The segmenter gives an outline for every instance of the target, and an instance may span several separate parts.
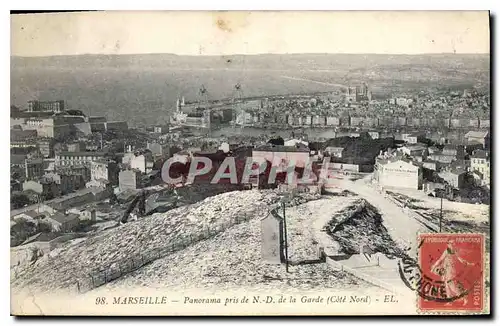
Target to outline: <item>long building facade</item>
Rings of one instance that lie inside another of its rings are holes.
[[[383,187],[403,188],[416,189],[422,189],[423,179],[422,169],[408,161],[398,158],[391,158],[387,159],[377,159],[374,172],[374,179]]]

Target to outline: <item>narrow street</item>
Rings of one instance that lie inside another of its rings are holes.
[[[366,200],[371,204],[377,208],[382,216],[384,225],[387,229],[390,235],[394,240],[402,249],[410,247],[414,250],[418,232],[419,233],[433,232],[413,218],[404,213],[402,209],[388,199],[375,188],[368,183],[371,175],[362,179],[351,181],[347,179],[335,179],[336,185],[341,188],[355,193]]]
[[[354,203],[361,197],[379,209],[384,219],[384,223],[393,239],[398,243],[396,236],[404,237],[399,242],[406,245],[411,233],[407,225],[420,229],[421,224],[415,223],[409,224],[411,220],[402,214],[400,208],[383,197],[373,189],[375,194],[371,192],[371,188],[360,179],[361,183],[348,181],[338,187],[349,189],[353,192],[358,192],[360,196],[348,197],[335,196],[309,202],[291,210],[287,213],[290,220],[298,219],[306,223],[311,230],[313,238],[317,241],[319,246],[323,247],[327,256],[334,255],[339,251],[339,244],[325,231],[324,227],[332,218],[334,214],[342,211]],[[390,259],[381,253],[377,253],[368,260],[363,255],[353,255],[349,258],[333,264],[334,269],[339,262],[346,270],[351,270],[356,276],[400,295],[411,297],[415,294],[404,285],[398,272],[397,259]],[[329,265],[332,259],[327,259]],[[396,222],[401,224],[395,226]]]

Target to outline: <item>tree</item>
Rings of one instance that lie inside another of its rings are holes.
[[[27,195],[20,193],[16,193],[11,195],[11,204],[14,210],[15,209],[21,208],[32,203]]]
[[[51,233],[52,231],[52,225],[49,223],[44,221],[40,221],[38,224],[37,229],[38,230],[37,232],[47,233]]]
[[[56,197],[60,196],[60,190],[56,183],[55,182],[51,182],[49,186],[45,192],[40,196],[40,199],[44,201],[46,200],[50,200]]]
[[[69,115],[80,116],[85,116],[85,114],[80,110],[66,110],[65,113]]]
[[[268,144],[279,145],[283,146],[284,144],[284,140],[281,136],[277,136],[279,137],[271,139],[268,142]]]
[[[117,203],[118,201],[117,197],[115,193],[112,193],[109,199],[109,204],[113,205]]]
[[[15,246],[20,244],[24,242],[27,238],[37,233],[37,227],[35,223],[34,223],[21,218],[16,220],[16,224],[11,227],[11,246]]]

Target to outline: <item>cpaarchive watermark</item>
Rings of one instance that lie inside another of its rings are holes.
[[[272,161],[248,157],[244,160],[229,155],[222,160],[214,160],[208,157],[200,156],[193,156],[184,160],[174,157],[170,158],[164,162],[161,173],[162,179],[166,184],[193,183],[200,182],[214,184],[226,183],[235,184],[245,184],[250,183],[254,180],[258,180],[262,183],[272,184],[279,183],[308,185],[331,182],[332,171],[330,169],[330,161],[326,159],[321,162],[311,160],[299,161],[281,159]]]

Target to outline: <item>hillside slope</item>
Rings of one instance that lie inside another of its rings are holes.
[[[285,265],[270,265],[263,262],[261,256],[261,233],[260,218],[255,218],[245,223],[238,224],[208,240],[200,242],[157,261],[104,286],[103,291],[145,287],[150,288],[167,288],[171,291],[193,290],[212,291],[238,290],[253,291],[295,291],[337,289],[365,289],[371,286],[364,281],[344,272],[335,271],[325,263],[314,262],[318,257],[318,245],[323,242],[322,235],[326,235],[322,228],[328,219],[336,212],[344,210],[347,205],[354,202],[355,198],[335,197],[327,197],[294,206],[286,209],[289,258],[292,263],[287,274]],[[295,263],[304,263],[296,266]]]
[[[37,291],[50,291],[60,289],[74,288],[77,281],[88,278],[97,272],[128,259],[146,257],[180,242],[195,242],[200,234],[206,234],[208,230],[220,232],[223,226],[228,227],[236,223],[242,222],[246,217],[251,218],[263,217],[268,211],[269,204],[277,201],[277,194],[272,191],[263,191],[254,190],[230,192],[208,198],[198,203],[178,208],[165,213],[161,213],[115,228],[100,232],[74,245],[69,245],[42,257],[36,263],[17,273],[17,278],[11,281],[11,286],[15,288],[29,287]]]

